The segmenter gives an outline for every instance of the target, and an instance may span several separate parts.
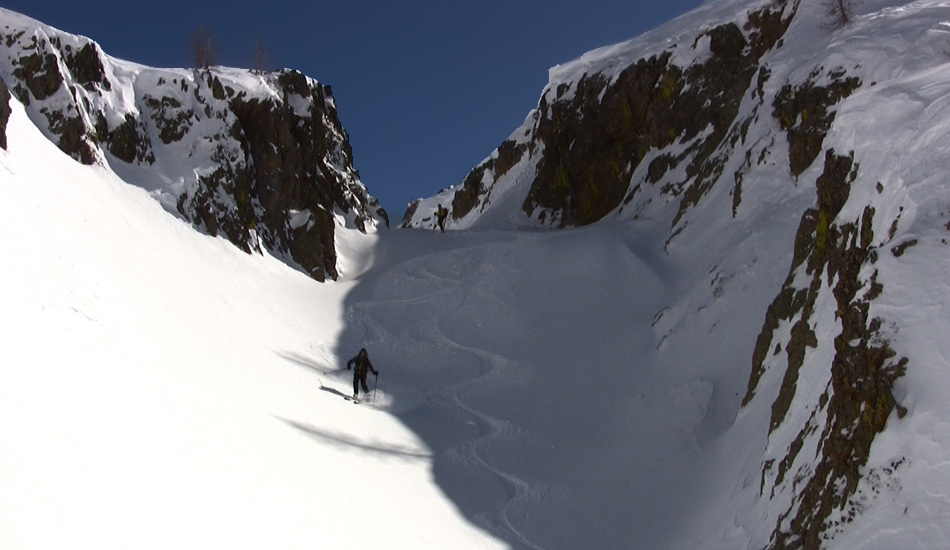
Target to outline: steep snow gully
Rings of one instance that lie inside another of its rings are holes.
[[[365,346],[381,373],[378,381],[388,397],[377,406],[394,414],[431,448],[433,476],[440,487],[471,522],[516,548],[659,548],[669,544],[678,520],[696,506],[706,465],[701,440],[735,412],[736,399],[715,412],[713,393],[735,395],[732,384],[656,367],[653,357],[660,345],[652,325],[682,279],[666,276],[654,240],[640,227],[610,225],[560,232],[488,230],[446,234],[415,230],[392,231],[380,236],[373,268],[363,274],[345,302],[345,326],[336,355],[346,358]],[[344,370],[333,383],[342,387],[349,383]]]
[[[470,405],[465,398],[485,380],[504,375],[509,361],[503,356],[466,345],[460,341],[449,316],[457,315],[474,306],[463,289],[467,278],[463,272],[471,268],[460,254],[445,246],[456,238],[433,239],[431,235],[407,234],[383,239],[383,256],[404,255],[391,265],[369,274],[349,297],[346,320],[352,334],[345,334],[341,341],[352,341],[351,348],[367,346],[384,372],[384,383],[396,399],[388,408],[426,441],[432,450],[434,475],[441,486],[467,516],[494,535],[525,548],[540,548],[523,535],[509,519],[510,512],[527,498],[529,487],[525,481],[494,466],[481,456],[495,441],[518,437],[512,422],[497,418]],[[488,238],[466,243],[465,248],[486,244]],[[435,252],[429,248],[434,244],[441,245]]]

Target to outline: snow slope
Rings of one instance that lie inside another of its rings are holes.
[[[705,265],[665,260],[649,223],[600,227],[566,233],[483,231],[448,236],[412,231],[353,238],[347,249],[359,278],[322,286],[271,258],[245,255],[222,240],[200,235],[164,211],[146,192],[123,183],[105,169],[79,166],[42,138],[17,105],[8,130],[11,151],[0,153],[4,170],[2,228],[9,245],[1,286],[7,311],[0,375],[1,546],[6,548],[279,547],[487,548],[664,547],[702,499],[709,441],[728,425],[747,372],[728,368],[747,357],[752,325],[726,333],[720,360],[682,363],[682,355],[657,353],[663,339],[654,329],[676,315],[657,313],[683,292],[699,300],[712,300]],[[331,372],[364,344],[381,370],[379,402],[355,407],[340,397],[349,393],[348,372]],[[733,293],[728,303],[741,311],[745,301]]]
[[[270,256],[247,255],[224,240],[201,235],[166,211],[142,189],[125,184],[105,168],[80,166],[44,138],[13,99],[14,111],[7,129],[9,151],[0,151],[0,234],[5,244],[0,296],[4,312],[0,360],[0,546],[5,549],[56,548],[349,548],[498,547],[503,546],[469,525],[431,480],[430,448],[392,416],[344,401],[350,385],[344,374],[333,373],[352,350],[336,351],[343,320],[343,298],[355,283],[320,285]],[[365,250],[375,238],[353,232],[351,250]],[[392,397],[381,389],[377,408],[384,408]]]
[[[781,490],[769,499],[763,462],[786,452],[786,433],[770,433],[771,405],[782,375],[773,363],[747,407],[742,407],[754,345],[768,307],[787,279],[801,213],[815,205],[820,162],[793,181],[776,152],[758,166],[734,218],[729,190],[717,186],[689,216],[689,227],[669,241],[677,203],[657,200],[635,218],[557,232],[524,228],[511,209],[486,209],[479,223],[444,235],[424,230],[339,234],[344,280],[321,286],[270,256],[246,255],[220,239],[201,235],[167,212],[143,189],[125,184],[106,167],[82,167],[51,146],[13,99],[7,151],[0,151],[0,232],[5,244],[0,296],[4,309],[0,369],[0,548],[314,548],[512,548],[755,549],[767,547],[792,498]],[[862,168],[836,223],[851,222],[873,204],[877,260],[865,269],[883,288],[870,313],[887,321],[882,332],[909,366],[893,391],[908,414],[892,417],[875,442],[856,495],[836,516],[824,548],[943,548],[950,537],[950,423],[947,331],[950,205],[942,147],[949,137],[948,60],[938,55],[947,35],[948,7],[939,2],[868,2],[846,37],[862,49],[825,37],[824,44],[878,81],[842,102],[826,146],[854,152]],[[833,297],[816,302],[813,329],[822,345],[809,350],[789,417],[807,417],[824,387],[840,326]],[[365,345],[380,371],[378,401],[355,406],[344,400],[351,381],[341,364]],[[686,25],[741,3],[720,0],[675,24]],[[815,14],[800,21],[803,39],[819,37]],[[816,450],[809,448],[795,465],[806,476]],[[911,63],[895,59],[925,37]]]
[[[107,165],[125,181],[146,189],[170,212],[187,220],[203,233],[225,235],[232,243],[250,253],[265,250],[320,280],[339,276],[334,243],[335,231],[389,223],[374,197],[370,196],[353,165],[352,151],[329,86],[291,70],[259,73],[221,66],[205,70],[152,68],[110,57],[92,40],[55,29],[25,16],[0,8],[0,76],[47,138],[85,164]]]
[[[948,167],[942,144],[948,140],[948,10],[945,2],[869,0],[858,4],[852,24],[840,30],[829,29],[819,3],[718,0],[631,41],[596,50],[553,69],[541,104],[506,141],[526,151],[500,163],[501,147],[472,172],[475,179],[417,203],[403,225],[427,229],[436,206],[475,189],[466,199],[476,205],[448,228],[472,231],[559,224],[559,212],[544,212],[529,219],[521,210],[551,136],[538,137],[545,116],[584,117],[597,108],[576,112],[543,108],[559,101],[569,105],[582,80],[595,74],[612,79],[638,60],[667,50],[678,68],[696,67],[710,54],[707,30],[730,22],[747,31],[750,11],[769,6],[795,14],[781,41],[763,56],[758,72],[713,160],[721,162],[704,188],[688,176],[691,143],[676,142],[636,160],[625,202],[605,217],[589,247],[628,233],[628,247],[664,280],[667,293],[649,286],[648,301],[629,303],[615,296],[626,314],[602,317],[601,326],[628,326],[629,340],[615,340],[607,352],[573,337],[594,321],[579,315],[575,328],[545,342],[552,356],[529,362],[538,369],[582,349],[598,366],[627,344],[633,351],[620,357],[635,373],[640,362],[695,386],[702,418],[690,422],[675,412],[703,452],[667,454],[655,464],[696,475],[705,487],[666,485],[674,495],[615,473],[610,480],[630,483],[642,506],[627,506],[631,517],[614,518],[612,542],[636,540],[645,547],[720,548],[937,548],[945,546],[950,486],[948,470],[947,408],[939,397],[949,385],[945,339],[950,288],[945,282],[950,202],[944,183]],[[793,133],[820,116],[811,104],[784,120],[786,103],[805,103],[817,87],[832,90],[841,74],[859,80],[856,90],[832,100],[830,130],[819,138],[820,154],[799,173],[791,170]],[[785,288],[801,298],[810,287],[807,312],[779,319],[762,363],[764,373],[746,407],[740,408],[753,350],[770,302]],[[869,385],[866,378],[845,379],[848,349],[887,350],[877,372],[907,370],[874,401],[862,401],[856,388]],[[846,200],[828,217],[822,186],[835,155],[852,163],[851,178],[835,184]],[[865,462],[855,433],[873,423],[882,408],[887,412]],[[648,184],[647,167],[662,155],[686,160]],[[846,313],[864,308],[866,338],[847,338]],[[803,496],[807,487],[842,500],[834,508],[810,515],[820,504]],[[843,289],[839,266],[858,257],[852,300]],[[540,408],[533,398],[515,418],[560,412],[561,401]],[[537,530],[552,541],[562,540],[568,523],[562,518]],[[605,513],[595,497],[569,492],[578,509]],[[678,512],[676,521],[638,521],[657,507]],[[648,449],[664,447],[639,433],[633,418],[624,432]],[[817,517],[812,540],[796,539],[802,517]],[[859,467],[847,476],[828,476],[827,465],[851,461]],[[555,282],[562,274],[562,263],[533,260]],[[552,299],[531,286],[511,293],[547,304]],[[661,406],[643,416],[667,429],[671,418]],[[620,269],[616,261],[590,268],[589,276],[601,278]],[[635,269],[624,275],[631,292],[649,278]],[[573,466],[556,478],[569,485],[584,461],[567,459]],[[854,425],[836,425],[852,394]],[[804,257],[821,258],[829,243],[838,251],[830,259],[802,265]],[[647,331],[657,340],[654,348],[632,343]],[[801,368],[792,366],[791,349],[802,348]],[[597,290],[569,288],[585,302]],[[662,384],[653,390],[664,396],[677,386]],[[795,332],[804,330],[815,339],[803,344]],[[591,524],[581,529],[588,536],[604,532]],[[817,216],[816,230],[808,230],[807,216]],[[525,386],[545,385],[538,373]],[[567,360],[557,375],[579,366]],[[561,387],[558,401],[575,390]],[[553,314],[536,320],[547,328]],[[895,410],[883,405],[892,394]],[[626,394],[642,391],[637,381]],[[521,250],[507,255],[516,264]],[[495,349],[491,339],[478,349]]]

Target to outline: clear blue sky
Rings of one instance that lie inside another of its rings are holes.
[[[332,87],[342,123],[349,134],[357,168],[364,183],[388,211],[393,225],[398,224],[410,199],[428,197],[459,182],[517,128],[539,100],[551,66],[571,60],[590,50],[632,38],[702,4],[702,0],[667,0],[653,3],[624,0],[549,0],[417,1],[339,0],[331,2],[164,0],[160,2],[24,0],[7,0],[2,5],[67,32],[91,37],[111,56],[155,67],[190,67],[189,43],[200,24],[210,28],[219,51],[218,64],[251,68],[256,37],[267,52],[266,69],[294,68]]]

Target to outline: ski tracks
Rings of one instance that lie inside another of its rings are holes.
[[[352,297],[345,313],[349,335],[345,340],[363,341],[380,367],[390,363],[401,371],[387,377],[394,403],[388,411],[399,416],[410,414],[417,408],[429,414],[443,406],[460,414],[449,414],[459,425],[451,427],[442,435],[446,442],[426,441],[435,451],[433,461],[447,461],[487,473],[503,487],[503,495],[495,505],[473,515],[470,520],[513,547],[535,550],[543,550],[521,533],[511,520],[514,512],[531,499],[534,492],[529,483],[493,464],[488,450],[495,444],[522,437],[520,430],[509,421],[492,416],[466,401],[464,394],[478,395],[490,381],[493,388],[498,385],[497,377],[510,378],[512,369],[509,359],[491,352],[466,345],[448,335],[442,326],[440,312],[452,313],[457,299],[464,299],[464,268],[440,265],[446,258],[439,255],[426,255],[401,264],[369,281],[365,292]],[[451,499],[466,493],[464,487],[442,487]],[[466,432],[465,423],[477,426],[472,436],[459,442],[457,434]],[[485,477],[474,472],[468,479],[472,483]]]
[[[476,418],[481,428],[481,435],[454,448],[451,452],[468,458],[479,467],[489,472],[498,479],[505,488],[506,498],[498,508],[483,518],[484,526],[492,530],[494,534],[510,542],[516,542],[526,548],[542,550],[540,546],[535,545],[518,530],[509,519],[509,512],[519,504],[524,503],[531,494],[531,489],[527,482],[493,465],[479,454],[479,450],[498,440],[518,437],[521,432],[510,422],[496,418],[467,404],[459,394],[467,390],[474,390],[488,378],[508,370],[509,361],[505,358],[489,352],[469,347],[453,340],[440,331],[443,341],[452,345],[462,352],[478,359],[483,367],[481,372],[478,376],[445,389],[455,406]]]

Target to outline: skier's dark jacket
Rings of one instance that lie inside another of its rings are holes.
[[[353,374],[361,378],[366,376],[367,369],[375,374],[378,374],[367,355],[365,359],[361,359],[361,353],[347,362],[347,367],[348,371],[355,363],[356,369]]]

